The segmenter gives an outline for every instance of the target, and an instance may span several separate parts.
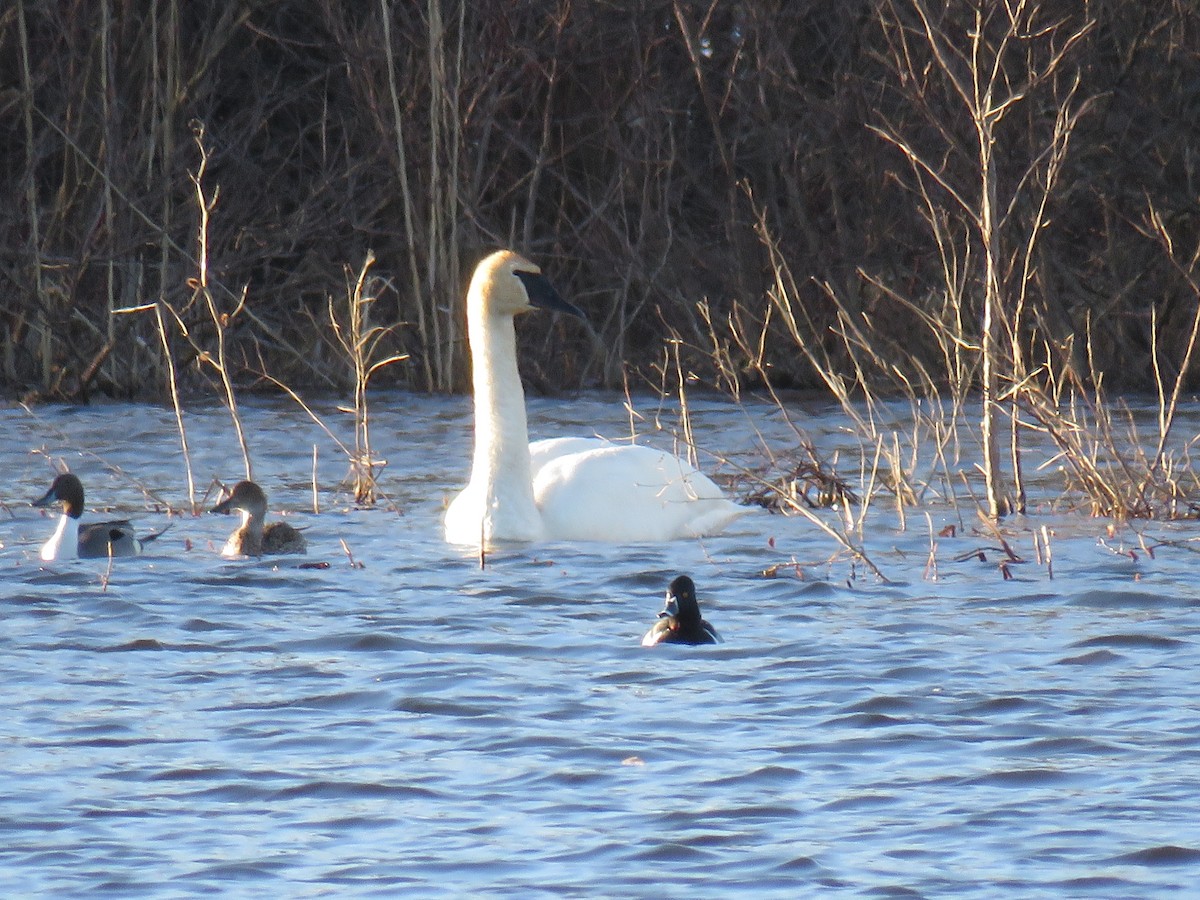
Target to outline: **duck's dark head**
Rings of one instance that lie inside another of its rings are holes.
[[[701,615],[692,579],[685,575],[677,576],[670,584],[667,593],[664,614],[678,618],[682,624],[689,624],[701,621]]]
[[[267,504],[267,499],[265,493],[259,485],[252,481],[245,480],[236,484],[228,497],[209,511],[213,513],[226,514],[236,510],[260,516],[265,515]]]
[[[84,490],[78,477],[70,473],[65,473],[56,477],[50,488],[44,496],[30,504],[35,507],[46,507],[58,502],[62,502],[66,515],[78,519],[82,514],[84,503]]]

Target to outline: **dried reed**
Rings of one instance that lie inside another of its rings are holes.
[[[382,342],[394,329],[371,324],[371,309],[376,299],[379,283],[368,283],[368,272],[375,262],[375,256],[369,251],[355,279],[347,285],[345,314],[339,313],[331,298],[328,307],[329,321],[336,340],[353,375],[353,380],[354,450],[350,460],[355,503],[373,505],[378,499],[378,472],[387,462],[376,458],[371,448],[368,391],[372,376],[388,366],[408,359],[407,354],[394,354],[382,359],[374,358]]]

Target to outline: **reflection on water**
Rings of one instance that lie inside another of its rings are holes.
[[[466,479],[467,403],[396,395],[379,401],[374,428],[394,509],[354,510],[336,487],[346,465],[303,414],[283,405],[247,404],[258,479],[309,538],[309,557],[330,569],[297,569],[298,560],[226,561],[217,557],[232,519],[182,516],[143,559],[41,564],[36,550],[54,523],[23,504],[44,492],[58,457],[84,478],[90,508],[132,513],[150,531],[168,520],[140,490],[185,507],[184,471],[170,412],[133,406],[2,411],[0,678],[5,686],[0,867],[6,895],[158,895],[218,890],[277,896],[380,894],[694,896],[754,892],[754,896],[1174,896],[1197,883],[1200,861],[1196,672],[1200,670],[1200,592],[1187,546],[1159,546],[1151,557],[1131,532],[1092,519],[1043,516],[1011,524],[1010,543],[1025,560],[1003,581],[990,538],[970,533],[974,517],[942,505],[908,517],[905,531],[882,503],[868,513],[867,549],[892,583],[864,579],[810,523],[759,513],[717,539],[649,546],[549,545],[498,552],[486,568],[439,540],[442,500]],[[704,613],[727,641],[715,647],[638,646],[676,573],[695,576]],[[757,426],[783,447],[788,431],[768,412],[695,404],[701,446],[728,453],[752,450]],[[530,403],[536,437],[594,429],[614,437],[628,429],[618,397]],[[188,417],[197,483],[241,477],[237,445],[220,411],[194,411]],[[797,415],[821,450],[858,453],[836,414]],[[1054,527],[1054,578],[1035,559],[1031,528]],[[1154,539],[1195,537],[1188,522],[1145,526]],[[926,579],[932,533],[957,524],[959,537],[935,538],[938,580]],[[319,446],[320,515],[312,514],[312,444]],[[332,402],[319,411],[347,430]],[[982,546],[986,560],[954,558]],[[364,567],[351,568],[340,540]]]

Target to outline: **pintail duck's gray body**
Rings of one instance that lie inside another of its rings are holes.
[[[145,545],[161,535],[164,530],[139,539],[128,519],[81,524],[80,520],[84,506],[84,489],[77,476],[67,473],[57,477],[46,494],[31,504],[35,507],[47,507],[61,502],[64,511],[51,538],[41,547],[40,556],[46,561],[80,558],[128,557],[142,553]]]
[[[284,522],[264,523],[268,502],[262,488],[252,481],[242,481],[235,486],[230,496],[212,509],[213,513],[228,513],[236,509],[242,513],[242,525],[231,534],[222,551],[222,556],[226,557],[295,554],[306,554],[307,542],[299,530]]]

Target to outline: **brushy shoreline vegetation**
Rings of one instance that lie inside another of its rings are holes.
[[[179,394],[215,394],[236,414],[237,391],[353,391],[360,429],[348,454],[363,497],[374,492],[365,381],[427,391],[464,390],[469,376],[461,300],[473,263],[495,246],[513,246],[537,261],[592,321],[591,334],[547,318],[522,329],[524,375],[535,390],[628,383],[709,384],[737,398],[744,391],[820,387],[851,408],[880,396],[938,397],[941,418],[927,423],[936,442],[969,410],[984,447],[983,509],[992,516],[1024,508],[1020,434],[1031,427],[1051,436],[1093,512],[1120,517],[1191,514],[1180,466],[1190,446],[1170,441],[1176,403],[1197,384],[1192,365],[1200,316],[1200,107],[1200,8],[1183,0],[1061,5],[1039,0],[988,3],[873,0],[846,3],[532,0],[516,4],[431,0],[346,4],[326,0],[15,2],[0,17],[0,174],[8,202],[0,212],[0,392],[33,400],[86,400],[90,394],[174,400],[187,453]],[[1111,391],[1157,391],[1161,407],[1158,446],[1129,449]],[[897,497],[904,493],[902,449],[867,416],[861,433]],[[837,484],[816,458],[802,462],[829,484]]]

